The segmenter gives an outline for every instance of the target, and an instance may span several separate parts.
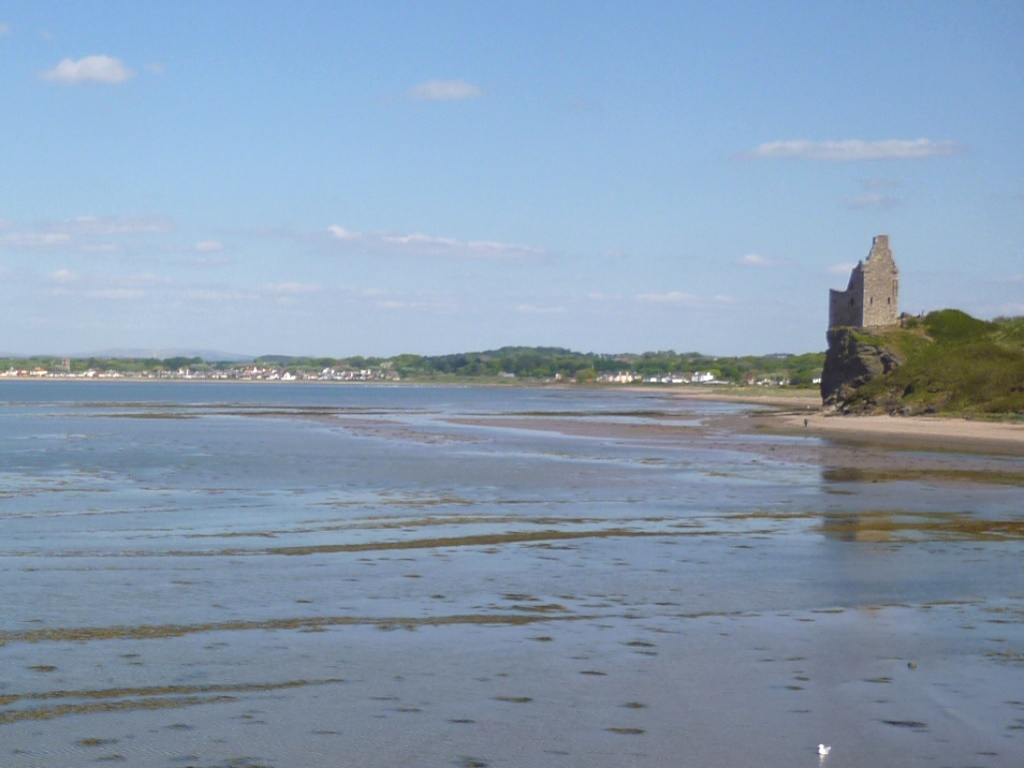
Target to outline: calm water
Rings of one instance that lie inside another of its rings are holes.
[[[815,766],[819,741],[834,745],[827,766],[1020,766],[1024,761],[1024,461],[1001,458],[994,482],[964,482],[945,476],[861,477],[817,461],[787,459],[786,447],[818,443],[815,438],[749,436],[699,427],[745,406],[686,401],[660,393],[513,389],[157,383],[0,382],[0,765],[11,768],[121,763],[133,766]],[[957,459],[968,473],[982,457]]]

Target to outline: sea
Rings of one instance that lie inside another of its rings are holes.
[[[167,382],[1,381],[0,386],[0,767],[55,768],[120,764],[145,768],[397,766],[620,766],[1024,766],[1024,458],[943,453],[959,471],[857,472],[831,466],[829,441],[810,435],[775,435],[742,427],[762,407],[687,399],[681,390]],[[843,447],[898,461],[909,457],[882,446]],[[938,455],[917,449],[916,468]]]

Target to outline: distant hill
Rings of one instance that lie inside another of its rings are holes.
[[[92,358],[139,359],[198,358],[208,362],[250,362],[255,358],[251,355],[239,354],[213,350],[174,348],[152,348],[148,349],[134,348],[122,348],[98,351],[86,354],[67,355],[65,356],[74,359]]]
[[[975,415],[1016,414],[1024,417],[1024,317],[1000,318],[987,323],[958,310],[949,309],[933,312],[921,318],[906,318],[903,326],[878,330],[839,328],[829,330],[829,346],[822,381],[822,392],[825,403],[847,413],[865,413]]]

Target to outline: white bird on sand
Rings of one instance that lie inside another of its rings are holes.
[[[832,747],[831,746],[827,746],[823,744],[818,744],[818,752],[819,756],[823,757],[828,756],[830,752]]]

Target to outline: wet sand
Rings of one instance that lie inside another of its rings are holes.
[[[805,406],[794,411],[791,400],[786,400],[784,408],[759,402],[757,409],[745,413],[707,416],[695,422],[682,417],[628,421],[547,416],[543,414],[453,418],[452,423],[494,428],[546,431],[572,436],[620,440],[684,441],[713,450],[727,450],[765,455],[775,460],[810,463],[836,469],[856,470],[866,474],[884,472],[889,479],[931,473],[933,480],[938,478],[1020,483],[1019,471],[1000,457],[1024,457],[1024,425],[945,418],[870,416],[836,416]],[[773,435],[794,438],[790,440],[747,439]],[[970,454],[975,457],[967,468],[961,455]]]

